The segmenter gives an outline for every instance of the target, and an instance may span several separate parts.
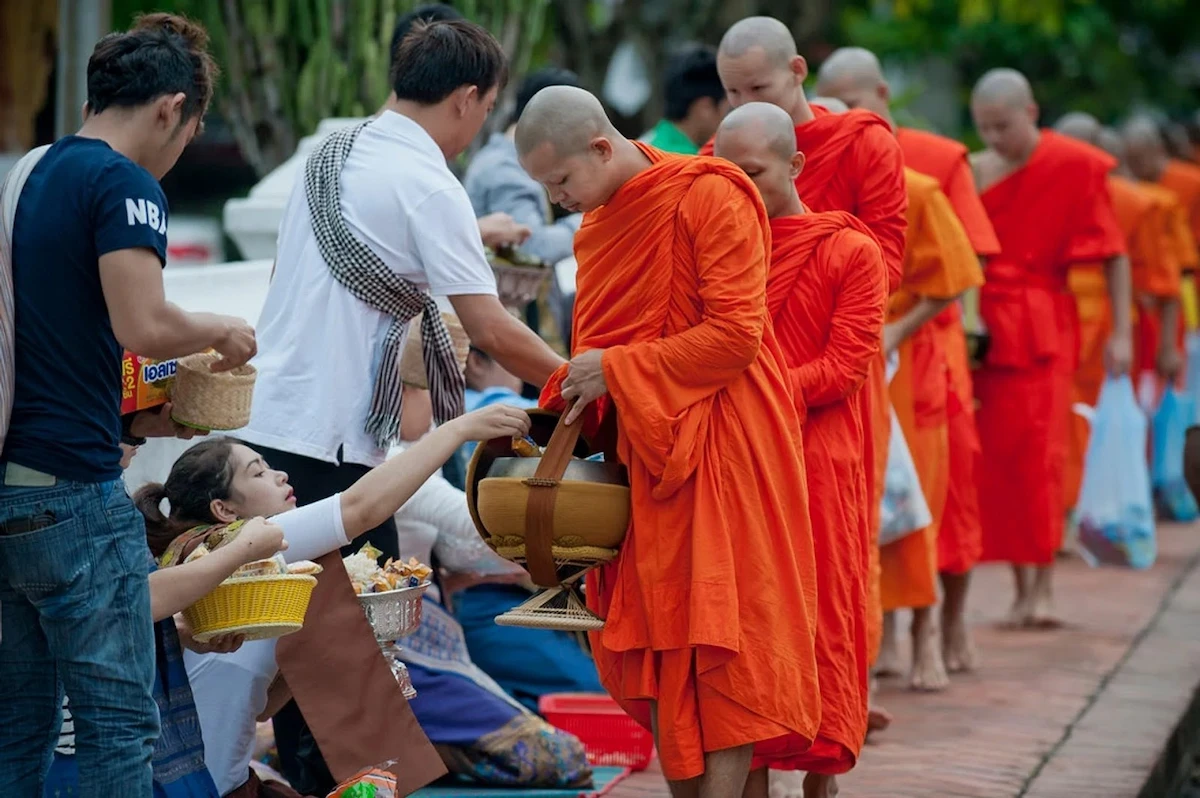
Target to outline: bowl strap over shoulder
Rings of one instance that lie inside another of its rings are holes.
[[[559,487],[581,432],[582,422],[568,425],[564,422],[570,407],[561,415],[544,452],[534,476],[524,481],[530,488],[526,508],[526,565],[534,583],[543,587],[554,587],[560,583],[552,553],[555,511]]]

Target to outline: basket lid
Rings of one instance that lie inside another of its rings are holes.
[[[486,539],[492,537],[481,521],[478,511],[478,485],[487,475],[496,459],[513,456],[510,437],[506,436],[479,443],[475,449],[467,469],[465,484],[465,489],[469,513],[480,535]],[[546,447],[556,427],[560,414],[539,408],[531,408],[526,410],[531,420],[529,435],[539,446]],[[574,448],[573,457],[586,458],[598,452],[593,441],[581,434]]]

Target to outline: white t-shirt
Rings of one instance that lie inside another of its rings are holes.
[[[222,796],[232,791],[247,781],[254,746],[257,716],[266,708],[269,687],[278,671],[275,659],[275,640],[248,641],[232,654],[198,654],[184,650],[184,660],[200,723],[205,749],[205,762]],[[283,528],[289,547],[283,554],[288,562],[314,559],[348,544],[342,519],[339,495],[280,514],[270,519]]]
[[[343,447],[342,461],[372,466],[382,463],[386,455],[364,431],[380,358],[380,346],[393,319],[355,298],[335,279],[321,255],[312,230],[303,179],[298,179],[286,206],[280,228],[276,269],[257,327],[258,356],[252,361],[258,371],[249,426],[236,434],[251,444],[257,444],[328,462],[337,462],[338,448]],[[359,133],[340,176],[341,208],[349,229],[394,271],[438,297],[497,294],[495,279],[488,263],[468,195],[446,165],[445,156],[425,130],[406,117],[387,110]]]

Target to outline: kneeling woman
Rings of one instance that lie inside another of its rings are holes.
[[[148,485],[138,492],[137,500],[146,517],[153,548],[157,548],[199,525],[226,525],[244,517],[265,516],[285,529],[289,547],[284,556],[290,561],[315,558],[340,548],[396,512],[464,441],[523,434],[529,425],[526,414],[513,408],[495,406],[467,415],[448,423],[403,454],[369,472],[341,494],[298,508],[285,473],[271,469],[255,451],[230,439],[214,439],[197,445],[180,456],[164,485]],[[251,797],[267,794],[248,768],[254,747],[256,719],[265,718],[288,699],[287,686],[278,679],[274,640],[249,642],[232,654],[185,655],[185,661],[203,732],[206,763],[222,794]],[[562,782],[573,781],[587,765],[578,741],[561,734],[553,740],[560,749],[565,737],[579,754]],[[157,510],[165,498],[171,508],[167,517]],[[327,683],[327,693],[338,690],[338,681]]]

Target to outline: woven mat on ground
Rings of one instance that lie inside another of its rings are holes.
[[[500,787],[480,787],[471,785],[426,787],[412,794],[411,798],[597,798],[608,794],[612,787],[627,777],[629,773],[628,769],[617,767],[594,767],[594,786],[591,790],[567,789],[543,789]]]

